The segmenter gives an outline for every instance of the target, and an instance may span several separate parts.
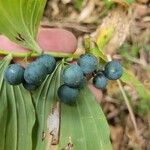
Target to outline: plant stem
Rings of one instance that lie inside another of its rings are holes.
[[[124,99],[126,104],[129,111],[130,116],[135,130],[136,133],[139,137],[139,134],[136,122],[134,114],[131,107],[128,99],[124,90],[120,81],[121,80],[117,80],[117,82],[118,84]]]
[[[0,55],[7,55],[11,53],[13,57],[19,57],[20,58],[29,57],[27,56],[32,57],[37,57],[41,55],[41,53],[37,53],[33,52],[34,53],[30,52],[22,52],[24,53],[16,52],[12,52],[8,51],[0,50]],[[79,58],[79,55],[75,54],[68,53],[56,52],[44,52],[44,54],[48,54],[58,58],[64,58],[71,57],[75,59]]]

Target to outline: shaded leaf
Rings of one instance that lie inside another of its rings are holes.
[[[57,99],[57,90],[60,85],[60,75],[62,67],[61,63],[56,66],[56,68],[52,75],[49,75],[42,85],[38,90],[33,93],[33,99],[35,106],[36,111],[37,119],[34,129],[33,134],[33,139],[34,149],[39,150],[45,149],[45,147],[47,143],[46,138],[43,142],[42,135],[43,133],[47,134],[48,133],[47,122],[48,116],[52,111],[53,106]]]
[[[0,89],[1,89],[3,82],[3,78],[4,72],[6,68],[10,62],[12,58],[12,57],[13,56],[9,55],[7,56],[2,60],[0,62],[0,75],[1,73],[0,80]]]
[[[97,57],[102,59],[103,61],[107,62],[107,58],[105,54],[97,47],[93,47],[95,48],[91,48],[89,52]]]
[[[64,149],[68,147],[69,145],[74,147],[73,148],[73,149],[78,150],[85,150],[89,149],[100,150],[108,150],[112,149],[109,136],[110,134],[109,128],[105,117],[101,108],[96,101],[94,96],[92,94],[88,88],[86,88],[82,90],[78,99],[75,106],[72,106],[66,105],[62,103],[61,106],[61,123],[60,138],[60,142],[59,149]]]
[[[0,90],[0,142],[1,150],[10,150],[8,149],[14,150],[19,149],[23,150],[32,149],[32,129],[35,122],[35,115],[34,108],[31,97],[28,91],[25,90],[22,86],[23,85],[17,86],[12,86],[6,83],[3,79],[3,75],[4,71],[9,63],[11,58],[11,56],[10,55],[5,58],[4,57],[3,63],[8,64],[1,67],[0,72],[1,87]]]

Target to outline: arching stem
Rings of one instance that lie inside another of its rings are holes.
[[[20,52],[22,53],[18,52],[12,52],[4,50],[0,50],[0,55],[5,55],[3,56],[10,54],[11,53],[13,57],[23,58],[28,57],[28,58],[31,57],[37,57],[41,55],[41,54],[33,52]],[[44,52],[44,54],[48,54],[58,58],[67,58],[71,57],[75,59],[79,58],[80,56],[80,55],[68,53],[56,52]]]

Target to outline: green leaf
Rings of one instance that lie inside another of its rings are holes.
[[[11,0],[11,3],[10,0],[0,0],[0,33],[4,34],[5,35],[11,40],[33,51],[40,52],[41,52],[41,50],[37,44],[35,40],[37,32],[38,27],[43,13],[46,2],[46,0]]]
[[[26,10],[24,12],[25,19],[27,23],[28,28],[32,34],[34,38],[35,37],[36,38],[37,31],[40,23],[40,21],[43,15],[44,10],[47,0],[26,0]]]
[[[109,41],[112,37],[114,32],[114,28],[112,25],[111,27],[102,29],[100,30],[96,38],[95,47],[90,49],[90,51],[88,51],[97,57],[101,58],[104,62],[107,62],[107,57],[104,53],[103,50]]]
[[[84,46],[87,53],[90,53],[94,55],[99,58],[100,58],[104,61],[107,61],[107,58],[103,51],[100,49],[99,48],[96,42],[94,42],[94,47],[91,47],[91,40],[89,36],[86,36],[84,40]]]
[[[3,82],[3,76],[4,78],[3,74],[4,76],[4,72],[6,68],[10,62],[12,58],[11,54],[7,56],[2,60],[0,62],[0,75],[1,73],[0,78],[0,89],[1,89]]]
[[[47,142],[45,139],[43,142],[42,138],[42,134],[48,132],[47,129],[47,123],[48,115],[51,113],[52,109],[54,103],[56,103],[57,97],[57,90],[60,85],[60,76],[62,68],[62,64],[58,64],[56,67],[56,68],[52,75],[49,75],[45,81],[39,89],[33,93],[33,98],[35,105],[36,113],[37,117],[37,121],[34,128],[33,133],[33,142],[34,146],[33,149],[40,150],[44,150],[47,143]]]
[[[108,27],[110,28],[105,28],[100,30],[96,40],[97,45],[100,50],[103,50],[104,48],[112,37],[115,29],[114,28],[113,26]]]
[[[96,102],[95,98],[87,87],[83,90],[81,90],[81,93],[79,98],[75,106],[70,106],[63,104],[61,104],[61,117],[60,142],[59,149],[61,150],[66,148],[67,150],[67,146],[73,144],[73,149],[78,150],[88,150],[86,149],[93,150],[110,150],[112,149],[110,141],[110,133],[108,125],[106,119],[102,110],[98,103]]]
[[[88,54],[90,52],[91,46],[91,40],[90,36],[86,36],[84,39],[84,44],[85,50]]]
[[[122,81],[130,85],[135,87],[141,97],[146,100],[150,99],[150,91],[147,89],[146,88],[133,74],[133,73],[130,72],[125,69],[124,68],[124,72],[122,77],[121,78]]]
[[[104,3],[106,8],[109,10],[113,4],[113,1],[111,0],[103,0]]]
[[[149,110],[150,108],[150,92],[138,79],[134,76],[132,72],[130,72],[125,69],[124,68],[124,72],[122,77],[121,78],[122,81],[129,85],[134,87],[138,93],[141,99],[144,100],[145,105],[146,103],[146,108],[144,109]]]
[[[6,56],[8,57],[4,58],[1,64],[5,63],[6,65],[1,66],[0,72],[0,79],[1,83],[0,92],[0,142],[1,150],[14,150],[18,149],[25,150],[29,149],[28,150],[32,149],[32,132],[33,126],[35,122],[35,114],[34,107],[32,101],[31,96],[28,91],[25,90],[22,86],[23,85],[17,86],[12,86],[6,83],[3,79],[3,75],[4,71],[9,63],[11,56]]]
[[[79,10],[82,8],[84,0],[75,0],[74,3],[74,7]]]
[[[107,62],[107,58],[105,54],[97,47],[93,47],[95,48],[91,48],[89,53],[90,53],[101,59],[105,62]]]
[[[125,2],[129,4],[129,5],[135,2],[135,0],[125,0]]]

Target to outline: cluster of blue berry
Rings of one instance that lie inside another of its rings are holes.
[[[101,89],[105,89],[107,85],[108,80],[115,80],[119,79],[122,75],[123,71],[121,64],[117,61],[111,61],[107,63],[104,67],[104,69],[97,71],[98,66],[98,62],[97,58],[93,55],[89,54],[84,54],[77,60],[77,64],[71,64],[66,67],[63,72],[63,78],[64,84],[59,87],[58,92],[58,96],[62,102],[69,104],[73,104],[76,100],[79,94],[80,89],[86,84],[86,76],[90,74],[94,75],[93,76],[93,85],[97,88]]]
[[[99,64],[97,59],[94,55],[88,54],[83,54],[85,55],[81,55],[76,64],[71,64],[67,65],[63,71],[62,76],[64,84],[60,86],[57,93],[60,100],[65,103],[69,104],[73,104],[77,98],[79,94],[81,88],[83,88],[86,83],[86,76],[90,74],[94,75],[93,76],[93,85],[97,88],[101,89],[105,89],[107,85],[108,79],[111,80],[116,80],[120,78],[123,72],[123,70],[121,64],[117,61],[111,61],[106,64],[104,68],[104,69],[97,71],[98,65]],[[44,54],[31,63],[24,69],[21,65],[17,64],[10,64],[6,70],[4,75],[4,79],[10,84],[13,85],[17,85],[22,83],[24,87],[25,88],[30,91],[34,90],[42,84],[48,74],[51,74],[54,70],[56,66],[56,62],[55,58],[49,55]]]
[[[30,91],[33,90],[34,90],[40,86],[45,79],[47,75],[52,73],[54,70],[56,66],[56,62],[55,58],[49,55],[43,54],[45,55],[41,55],[41,56],[31,63],[24,69],[21,65],[17,64],[10,64],[6,70],[4,76],[4,78],[9,84],[14,85],[18,85],[22,83],[24,87],[25,88]]]

